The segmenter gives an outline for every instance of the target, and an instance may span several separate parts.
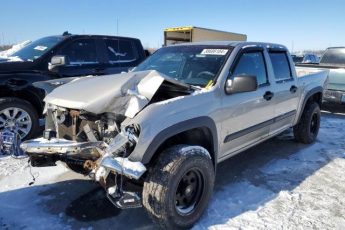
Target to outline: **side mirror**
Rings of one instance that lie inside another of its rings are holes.
[[[256,76],[248,75],[238,75],[231,79],[227,79],[226,83],[225,90],[227,94],[231,94],[243,92],[249,92],[257,90],[258,86],[257,80]]]
[[[67,56],[60,55],[56,55],[51,58],[51,62],[48,65],[48,69],[51,71],[53,71],[57,68],[55,67],[65,66],[67,64],[66,57]]]

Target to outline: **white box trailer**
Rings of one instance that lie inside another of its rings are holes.
[[[185,27],[178,27],[166,28],[164,31],[164,46],[180,43],[188,42],[207,41],[218,41],[222,40],[235,41],[247,41],[247,35],[243,34],[236,33],[216,30],[198,27],[190,26]]]

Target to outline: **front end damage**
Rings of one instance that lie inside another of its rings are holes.
[[[85,84],[82,80],[74,82],[58,88],[46,97],[46,128],[42,138],[26,141],[21,144],[21,148],[30,158],[32,166],[39,167],[54,166],[57,161],[62,161],[72,170],[89,176],[104,187],[111,202],[119,208],[131,208],[141,206],[141,193],[140,188],[143,183],[143,176],[147,170],[145,165],[140,162],[130,161],[128,157],[132,153],[138,142],[141,127],[137,124],[132,124],[122,128],[121,124],[124,120],[132,118],[150,103],[187,95],[194,91],[187,86],[178,84],[155,71],[149,71],[132,76],[114,83],[118,89],[110,88],[108,92],[103,89],[103,93],[108,97],[99,96],[90,92],[91,98],[85,98],[87,95],[70,99],[67,103],[65,98],[72,96],[65,93],[66,89],[70,91],[73,85]],[[91,77],[87,81],[91,79],[90,86],[94,85]],[[105,79],[103,83],[107,81],[112,79]],[[62,104],[70,105],[68,107]]]
[[[57,161],[62,161],[72,170],[89,176],[94,180],[98,182],[106,189],[108,198],[119,208],[139,207],[141,204],[139,193],[131,191],[125,191],[124,178],[131,180],[139,180],[146,171],[146,167],[140,162],[132,162],[127,158],[134,148],[140,131],[138,127],[131,126],[121,130],[116,125],[117,121],[109,118],[107,122],[102,117],[95,121],[86,120],[86,117],[81,115],[74,110],[69,111],[65,109],[63,114],[58,108],[54,111],[48,111],[52,119],[51,121],[47,115],[47,128],[44,133],[43,137],[23,142],[20,147],[30,156],[31,165],[36,167],[55,166]],[[61,116],[64,116],[64,121],[61,120]],[[49,127],[49,123],[54,125]]]

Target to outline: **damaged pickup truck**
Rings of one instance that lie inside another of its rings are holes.
[[[292,127],[297,141],[308,144],[314,142],[318,133],[320,122],[320,105],[322,101],[323,88],[327,78],[327,70],[304,76],[297,76],[292,60],[286,48],[282,45],[263,43],[235,42],[206,42],[183,44],[161,48],[136,68],[133,72],[101,77],[91,77],[68,83],[52,91],[45,99],[46,128],[42,138],[26,141],[20,146],[30,157],[32,166],[54,166],[56,161],[65,162],[69,168],[77,172],[88,175],[103,186],[110,201],[119,208],[129,208],[143,206],[155,222],[164,228],[189,228],[200,218],[212,194],[217,164]]]

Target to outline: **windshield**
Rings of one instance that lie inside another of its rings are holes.
[[[323,56],[322,57],[320,61],[320,63],[327,64],[338,64],[345,65],[345,48],[334,48],[330,49],[327,49]]]
[[[51,49],[51,48],[64,39],[63,37],[45,37],[32,42],[26,46],[11,55],[11,57],[17,57],[24,61],[33,61],[41,56]]]
[[[154,70],[158,71],[183,83],[204,87],[212,84],[220,71],[223,64],[230,53],[232,48],[228,46],[203,46],[192,45],[190,46],[173,46],[160,49],[153,54],[135,69],[135,71]]]

